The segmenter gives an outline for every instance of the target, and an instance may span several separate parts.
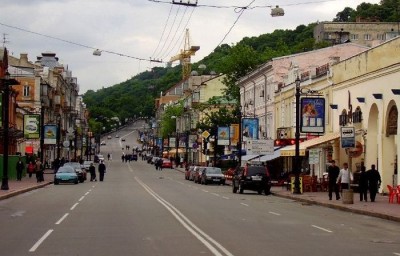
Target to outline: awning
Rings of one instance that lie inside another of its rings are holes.
[[[254,162],[265,162],[270,161],[277,158],[281,156],[281,149],[284,149],[281,147],[275,147],[274,152],[273,154],[264,155],[258,159],[253,159]]]
[[[249,161],[260,156],[261,155],[245,155],[241,157],[241,161]]]
[[[336,133],[329,133],[322,136],[311,139],[303,142],[299,144],[299,155],[301,156],[305,156],[306,149],[334,140],[339,138],[340,137],[340,133],[338,132]],[[295,145],[292,145],[281,149],[281,156],[295,156]]]

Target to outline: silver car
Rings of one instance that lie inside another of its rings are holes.
[[[220,168],[216,167],[205,167],[202,172],[201,175],[200,183],[206,185],[210,183],[214,183],[222,185],[225,185],[225,177]]]

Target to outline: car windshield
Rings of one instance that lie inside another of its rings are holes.
[[[220,168],[207,168],[205,169],[207,174],[221,174],[222,172]]]
[[[58,168],[60,169],[56,172],[59,173],[75,173],[75,171],[69,168]]]
[[[261,166],[249,166],[247,170],[248,175],[266,174],[264,173],[266,173],[265,167]]]
[[[67,165],[71,166],[75,168],[81,168],[81,165],[79,163],[75,162],[66,162],[65,165]]]

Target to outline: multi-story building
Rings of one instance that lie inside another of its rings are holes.
[[[316,42],[327,41],[333,44],[339,44],[349,42],[370,47],[376,46],[399,35],[400,33],[400,29],[399,22],[378,22],[362,21],[360,20],[356,22],[322,22],[316,25],[314,29],[314,38]]]

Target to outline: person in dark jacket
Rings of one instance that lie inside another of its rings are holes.
[[[359,187],[360,201],[366,200],[365,201],[367,202],[368,182],[368,175],[365,170],[365,168],[361,168],[361,170],[359,180]]]
[[[340,171],[339,167],[335,165],[335,160],[333,160],[332,159],[331,164],[328,168],[328,179],[329,181],[328,186],[328,190],[329,200],[332,200],[332,194],[334,190],[336,196],[336,200],[338,200],[340,199],[338,183],[337,185],[336,180],[338,176]]]
[[[90,163],[89,171],[90,173],[90,181],[97,181],[96,176],[96,172],[95,167],[93,163]]]
[[[17,176],[17,180],[20,181],[22,180],[22,174],[25,167],[25,166],[20,156],[19,159],[16,165]]]
[[[371,165],[371,169],[367,171],[368,178],[369,182],[369,186],[370,196],[371,202],[374,202],[378,191],[378,189],[381,183],[381,178],[379,173],[378,170],[375,169],[375,164]]]
[[[106,171],[106,167],[103,161],[101,161],[98,167],[99,173],[99,177],[100,181],[103,181],[104,179],[104,175]]]

